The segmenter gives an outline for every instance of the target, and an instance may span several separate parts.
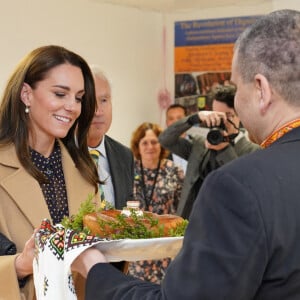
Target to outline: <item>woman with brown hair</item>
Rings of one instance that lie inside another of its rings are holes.
[[[35,299],[32,275],[32,265],[34,254],[34,241],[32,237],[35,228],[39,227],[43,218],[48,218],[55,224],[60,222],[64,216],[75,214],[78,210],[81,202],[85,200],[89,194],[96,194],[99,180],[96,168],[89,154],[87,144],[87,132],[95,111],[95,91],[93,77],[87,64],[82,57],[62,47],[56,46],[45,46],[36,49],[29,53],[19,64],[11,76],[4,91],[0,109],[0,232],[15,244],[18,254],[0,256],[0,294],[2,299]]]
[[[135,165],[134,190],[133,192],[135,200],[140,201],[142,209],[159,214],[168,214],[175,213],[180,197],[184,177],[183,170],[179,167],[175,165],[173,161],[166,159],[168,154],[166,150],[162,148],[158,140],[158,137],[162,130],[157,124],[145,122],[140,125],[133,133],[131,143],[131,149],[135,158]],[[170,261],[170,258],[160,261],[143,261],[129,265],[129,273],[143,279],[154,282],[160,283],[163,277],[166,268]]]

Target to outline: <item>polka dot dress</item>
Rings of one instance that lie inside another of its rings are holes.
[[[50,215],[52,219],[53,224],[60,223],[63,217],[69,215],[67,195],[64,177],[62,166],[61,157],[61,151],[58,143],[56,141],[54,149],[52,153],[49,158],[44,157],[44,156],[32,149],[30,150],[33,163],[45,176],[48,180],[48,183],[44,183],[40,185],[48,207]]]

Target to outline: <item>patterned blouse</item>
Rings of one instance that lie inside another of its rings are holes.
[[[134,199],[140,201],[143,209],[159,214],[166,214],[175,213],[180,197],[184,178],[184,174],[182,169],[176,165],[175,165],[173,161],[167,159],[163,159],[160,164],[155,185],[153,188],[156,175],[156,169],[143,168],[145,188],[143,188],[142,172],[141,167],[141,162],[138,160],[135,161],[134,169],[135,173],[134,182],[134,189],[133,191]],[[151,197],[152,189],[153,189],[152,199]]]
[[[143,209],[159,214],[166,214],[175,213],[178,203],[180,200],[184,177],[184,173],[182,169],[175,165],[173,161],[167,159],[163,159],[160,164],[157,176],[156,175],[156,169],[151,169],[143,168],[144,178],[143,182],[142,177],[141,161],[137,160],[135,162],[135,167],[134,188],[133,192],[134,196],[134,200],[139,200],[142,204]],[[129,274],[142,279],[153,282],[160,283],[164,276],[166,269],[170,262],[169,258],[161,260],[149,261],[141,261],[129,264]],[[155,181],[155,177],[157,177],[155,186],[153,187]]]
[[[53,224],[60,223],[63,217],[69,215],[67,196],[66,188],[61,158],[61,151],[58,142],[56,142],[53,151],[49,157],[49,158],[44,157],[44,156],[32,149],[30,151],[33,163],[46,177],[48,179],[48,183],[44,183],[40,185],[48,207],[49,211]]]

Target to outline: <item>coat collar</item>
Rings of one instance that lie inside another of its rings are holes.
[[[4,189],[17,205],[34,228],[40,225],[42,219],[46,218],[51,219],[42,191],[39,184],[23,167],[20,163],[17,157],[14,145],[10,145],[0,149],[0,167],[3,171],[0,171],[0,186]],[[83,179],[64,145],[60,142],[59,142],[61,149],[63,170],[65,178],[70,216],[77,213],[81,203],[87,199],[88,195],[94,192],[93,186]]]

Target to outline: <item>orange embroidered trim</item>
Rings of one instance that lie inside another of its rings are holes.
[[[269,146],[278,139],[284,135],[291,130],[295,128],[300,126],[300,119],[297,119],[285,124],[274,132],[262,142],[260,146],[263,148],[267,148]]]

